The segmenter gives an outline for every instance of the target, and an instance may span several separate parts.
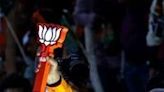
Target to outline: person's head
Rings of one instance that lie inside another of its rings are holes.
[[[3,92],[31,92],[32,87],[31,86],[29,81],[21,76],[17,75],[18,74],[14,74],[9,76],[5,79],[4,80],[1,85],[0,88],[2,89],[0,91]]]

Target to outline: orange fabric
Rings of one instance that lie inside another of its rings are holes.
[[[69,86],[63,78],[60,84],[61,85],[59,85],[55,87],[47,87],[47,91],[45,92],[73,92],[73,91],[70,85]]]

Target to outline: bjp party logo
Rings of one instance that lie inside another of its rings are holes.
[[[36,25],[38,26],[38,36],[39,40],[38,38],[39,43],[43,46],[41,47],[46,49],[43,49],[43,51],[47,50],[48,51],[55,48],[61,48],[66,37],[67,31],[68,33],[68,28],[65,27],[60,25],[53,24],[49,24],[43,23],[44,24],[40,24]]]

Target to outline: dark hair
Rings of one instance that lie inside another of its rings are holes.
[[[0,91],[3,92],[7,89],[10,88],[20,88],[24,91],[22,92],[32,92],[32,88],[30,82],[28,80],[21,76],[16,74],[13,74],[11,75],[4,79],[5,80],[1,83],[0,87]]]

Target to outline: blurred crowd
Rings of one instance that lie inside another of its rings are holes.
[[[37,63],[36,53],[38,52],[39,43],[37,40],[37,23],[52,23],[66,26],[69,30],[68,34],[63,47],[55,50],[55,57],[58,61],[60,70],[65,79],[66,80],[72,82],[78,90],[78,92],[164,92],[164,0],[0,0],[0,92],[32,92],[35,74],[35,70]]]

